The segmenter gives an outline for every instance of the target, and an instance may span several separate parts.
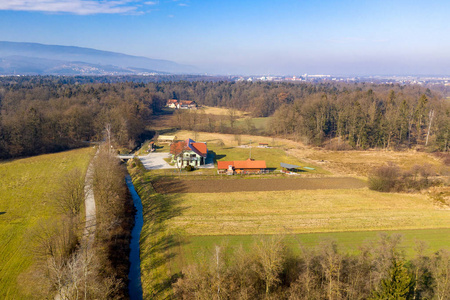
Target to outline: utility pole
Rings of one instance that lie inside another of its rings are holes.
[[[250,138],[250,155],[249,159],[251,159],[251,153],[252,145],[252,141]]]

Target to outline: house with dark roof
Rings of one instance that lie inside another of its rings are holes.
[[[180,167],[185,167],[189,165],[193,167],[197,167],[205,164],[208,150],[206,143],[202,142],[196,142],[191,139],[186,139],[185,141],[181,141],[177,142],[171,144],[170,151],[172,155],[172,162],[176,163]]]
[[[250,158],[244,161],[217,161],[218,167],[218,174],[227,174],[231,175],[236,174],[258,174],[265,173],[267,169],[265,160],[254,160]]]

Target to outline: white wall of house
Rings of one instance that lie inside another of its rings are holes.
[[[201,156],[197,155],[195,152],[191,151],[188,151],[183,153],[183,157],[177,157],[177,166],[181,166],[183,168],[189,165],[194,166],[192,167],[197,167],[201,165],[203,160],[204,160]]]

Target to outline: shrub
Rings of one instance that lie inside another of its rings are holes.
[[[400,176],[401,172],[399,167],[393,164],[391,164],[386,166],[382,166],[374,170],[372,174],[369,177],[369,187],[370,189],[382,192],[388,192],[393,191],[398,184],[399,184],[398,180]]]
[[[434,175],[433,167],[429,164],[419,165],[414,165],[409,171],[401,171],[399,167],[393,164],[380,167],[374,170],[369,177],[369,187],[370,189],[382,192],[411,192],[418,191],[434,186],[439,185],[440,181],[436,179],[430,179],[430,177]]]
[[[195,168],[190,165],[189,165],[185,167],[185,170],[189,172],[195,170],[193,169]]]

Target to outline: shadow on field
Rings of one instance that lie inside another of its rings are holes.
[[[174,193],[183,193],[187,191],[187,183],[183,181],[176,179],[161,179],[163,180],[158,180],[153,183],[153,185],[157,193],[164,194],[164,195]]]
[[[0,212],[0,215],[6,214],[6,212]]]
[[[216,153],[215,158],[216,161],[221,159],[227,156],[222,154],[218,155]]]
[[[146,263],[141,265],[142,271],[150,275],[151,281],[151,298],[163,298],[170,293],[173,283],[179,278],[180,274],[173,271],[171,263],[177,254],[179,249],[184,243],[180,234],[168,226],[168,222],[173,218],[181,215],[186,208],[181,208],[180,204],[181,200],[177,194],[162,194],[158,192],[142,199],[144,210],[143,216],[145,221],[140,240],[141,245],[147,245],[141,252],[141,261]],[[175,181],[171,190],[177,190]],[[147,179],[146,185],[153,184]]]

